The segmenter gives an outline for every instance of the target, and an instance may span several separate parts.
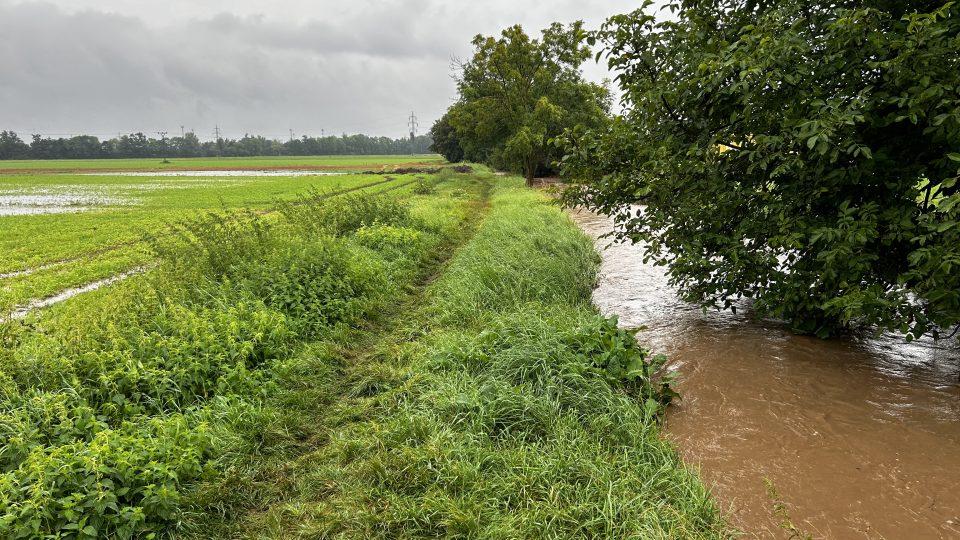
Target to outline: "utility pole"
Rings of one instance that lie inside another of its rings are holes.
[[[408,124],[410,131],[410,140],[413,141],[416,136],[416,132],[418,125],[417,118],[412,110],[410,116],[408,120]]]
[[[220,133],[219,125],[215,125],[215,138],[217,149],[217,157],[220,158],[222,151],[222,143]]]
[[[166,155],[167,154],[166,143],[166,139],[167,131],[159,131],[155,132],[161,137],[161,154],[162,162],[164,163],[168,162]]]

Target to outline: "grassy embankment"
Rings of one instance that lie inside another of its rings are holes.
[[[155,247],[162,264],[148,275],[55,309],[34,328],[7,324],[0,333],[0,466],[0,535],[85,537],[162,535],[217,536],[570,538],[715,538],[727,534],[704,489],[657,434],[658,394],[634,339],[598,315],[588,302],[596,264],[591,245],[562,214],[516,180],[464,175],[439,179],[433,194],[307,200],[281,207],[274,221],[255,214],[199,219]],[[476,232],[441,273],[440,266],[486,212]],[[495,183],[487,212],[487,188]]]
[[[186,532],[192,537],[349,538],[726,538],[731,536],[703,486],[659,436],[660,390],[644,368],[630,374],[637,361],[650,361],[631,335],[597,314],[590,301],[597,260],[591,244],[564,215],[516,179],[498,181],[491,198],[491,209],[473,237],[417,301],[415,310],[389,327],[389,333],[323,365],[316,402],[308,398],[318,386],[292,386],[280,393],[302,407],[296,429],[270,429],[271,436],[287,442],[234,454],[227,475],[201,489]]]
[[[72,213],[0,216],[0,314],[8,312],[14,307],[151,263],[152,255],[143,242],[144,236],[159,233],[168,223],[212,211],[241,208],[267,211],[277,200],[288,199],[309,188],[334,193],[356,190],[371,192],[392,190],[415,181],[415,175],[362,175],[307,177],[170,178],[89,176],[52,174],[28,175],[0,175],[0,204],[4,194],[53,196],[104,202],[90,205],[90,210]]]

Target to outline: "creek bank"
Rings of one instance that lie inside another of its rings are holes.
[[[821,539],[900,538],[935,539],[960,536],[960,469],[954,466],[960,459],[960,386],[956,381],[960,350],[950,344],[921,341],[908,344],[898,337],[825,341],[794,335],[778,323],[751,320],[747,313],[706,312],[678,300],[661,268],[643,263],[641,247],[614,243],[600,237],[614,227],[608,218],[580,211],[573,218],[595,239],[604,259],[594,301],[604,313],[618,315],[622,325],[648,328],[638,335],[644,344],[672,358],[668,368],[679,373],[678,389],[683,399],[667,413],[666,431],[690,465],[702,467],[702,476],[734,524],[752,538],[787,538],[792,533],[784,530],[784,515],[776,515],[771,494],[775,490],[784,511],[797,530]]]
[[[420,305],[406,314],[391,335],[361,356],[347,359],[340,395],[321,412],[329,429],[316,437],[316,448],[263,479],[285,486],[279,500],[251,511],[233,532],[253,537],[426,538],[630,538],[634,539],[729,538],[730,533],[702,485],[660,436],[657,406],[644,401],[641,388],[612,380],[600,363],[639,354],[632,338],[599,315],[589,302],[598,260],[588,239],[540,193],[524,188],[520,178],[495,179],[489,210],[468,242],[460,248],[443,273],[424,291]]]

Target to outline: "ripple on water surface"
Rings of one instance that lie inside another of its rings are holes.
[[[642,248],[598,239],[604,261],[594,301],[605,314],[618,314],[623,327],[648,326],[638,337],[648,346],[671,357],[669,368],[680,372],[678,389],[684,399],[667,414],[667,436],[677,443],[687,463],[702,468],[702,476],[721,506],[729,512],[732,524],[746,532],[747,538],[790,538],[775,515],[765,480],[774,485],[795,526],[816,538],[845,539],[935,539],[960,537],[960,386],[957,382],[960,349],[926,340],[909,344],[895,336],[824,341],[792,334],[777,322],[752,321],[747,314],[707,312],[679,301],[661,268],[642,263]],[[595,239],[613,230],[611,219],[580,211],[572,216]]]

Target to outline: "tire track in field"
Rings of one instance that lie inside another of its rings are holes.
[[[33,300],[26,304],[18,307],[6,315],[0,317],[0,323],[21,320],[25,318],[31,313],[36,310],[45,308],[62,302],[81,294],[94,291],[147,271],[148,267],[138,267],[107,278],[91,282],[85,285],[64,290],[59,293],[49,297],[41,299]]]
[[[8,313],[0,316],[0,324],[24,319],[31,313],[37,310],[52,306],[84,293],[94,291],[145,272],[150,268],[141,266],[115,275],[88,283],[84,285],[67,289],[46,298],[32,300],[27,303],[15,307]],[[97,252],[71,259],[66,259],[31,269],[5,274],[0,274],[0,279],[25,276],[49,268],[94,257],[123,247],[135,245],[143,241],[139,240],[115,245]],[[327,193],[318,200],[324,200],[343,195],[359,190],[398,181],[395,177],[388,177],[387,179],[372,183]],[[413,184],[416,180],[409,180],[376,192],[375,194],[387,193]],[[277,209],[258,211],[256,215],[267,215],[278,211]]]
[[[22,277],[62,265],[90,259],[121,249],[134,246],[144,242],[142,238],[118,243],[103,247],[76,256],[58,259],[48,262],[36,267],[21,269],[0,274],[0,280]],[[394,177],[387,177],[386,179],[345,189],[331,191],[323,196],[322,199],[330,198],[359,190],[397,181]],[[263,210],[255,213],[263,215],[272,213],[276,210]],[[380,192],[386,192],[397,188],[391,188]],[[402,185],[410,185],[411,181]]]

